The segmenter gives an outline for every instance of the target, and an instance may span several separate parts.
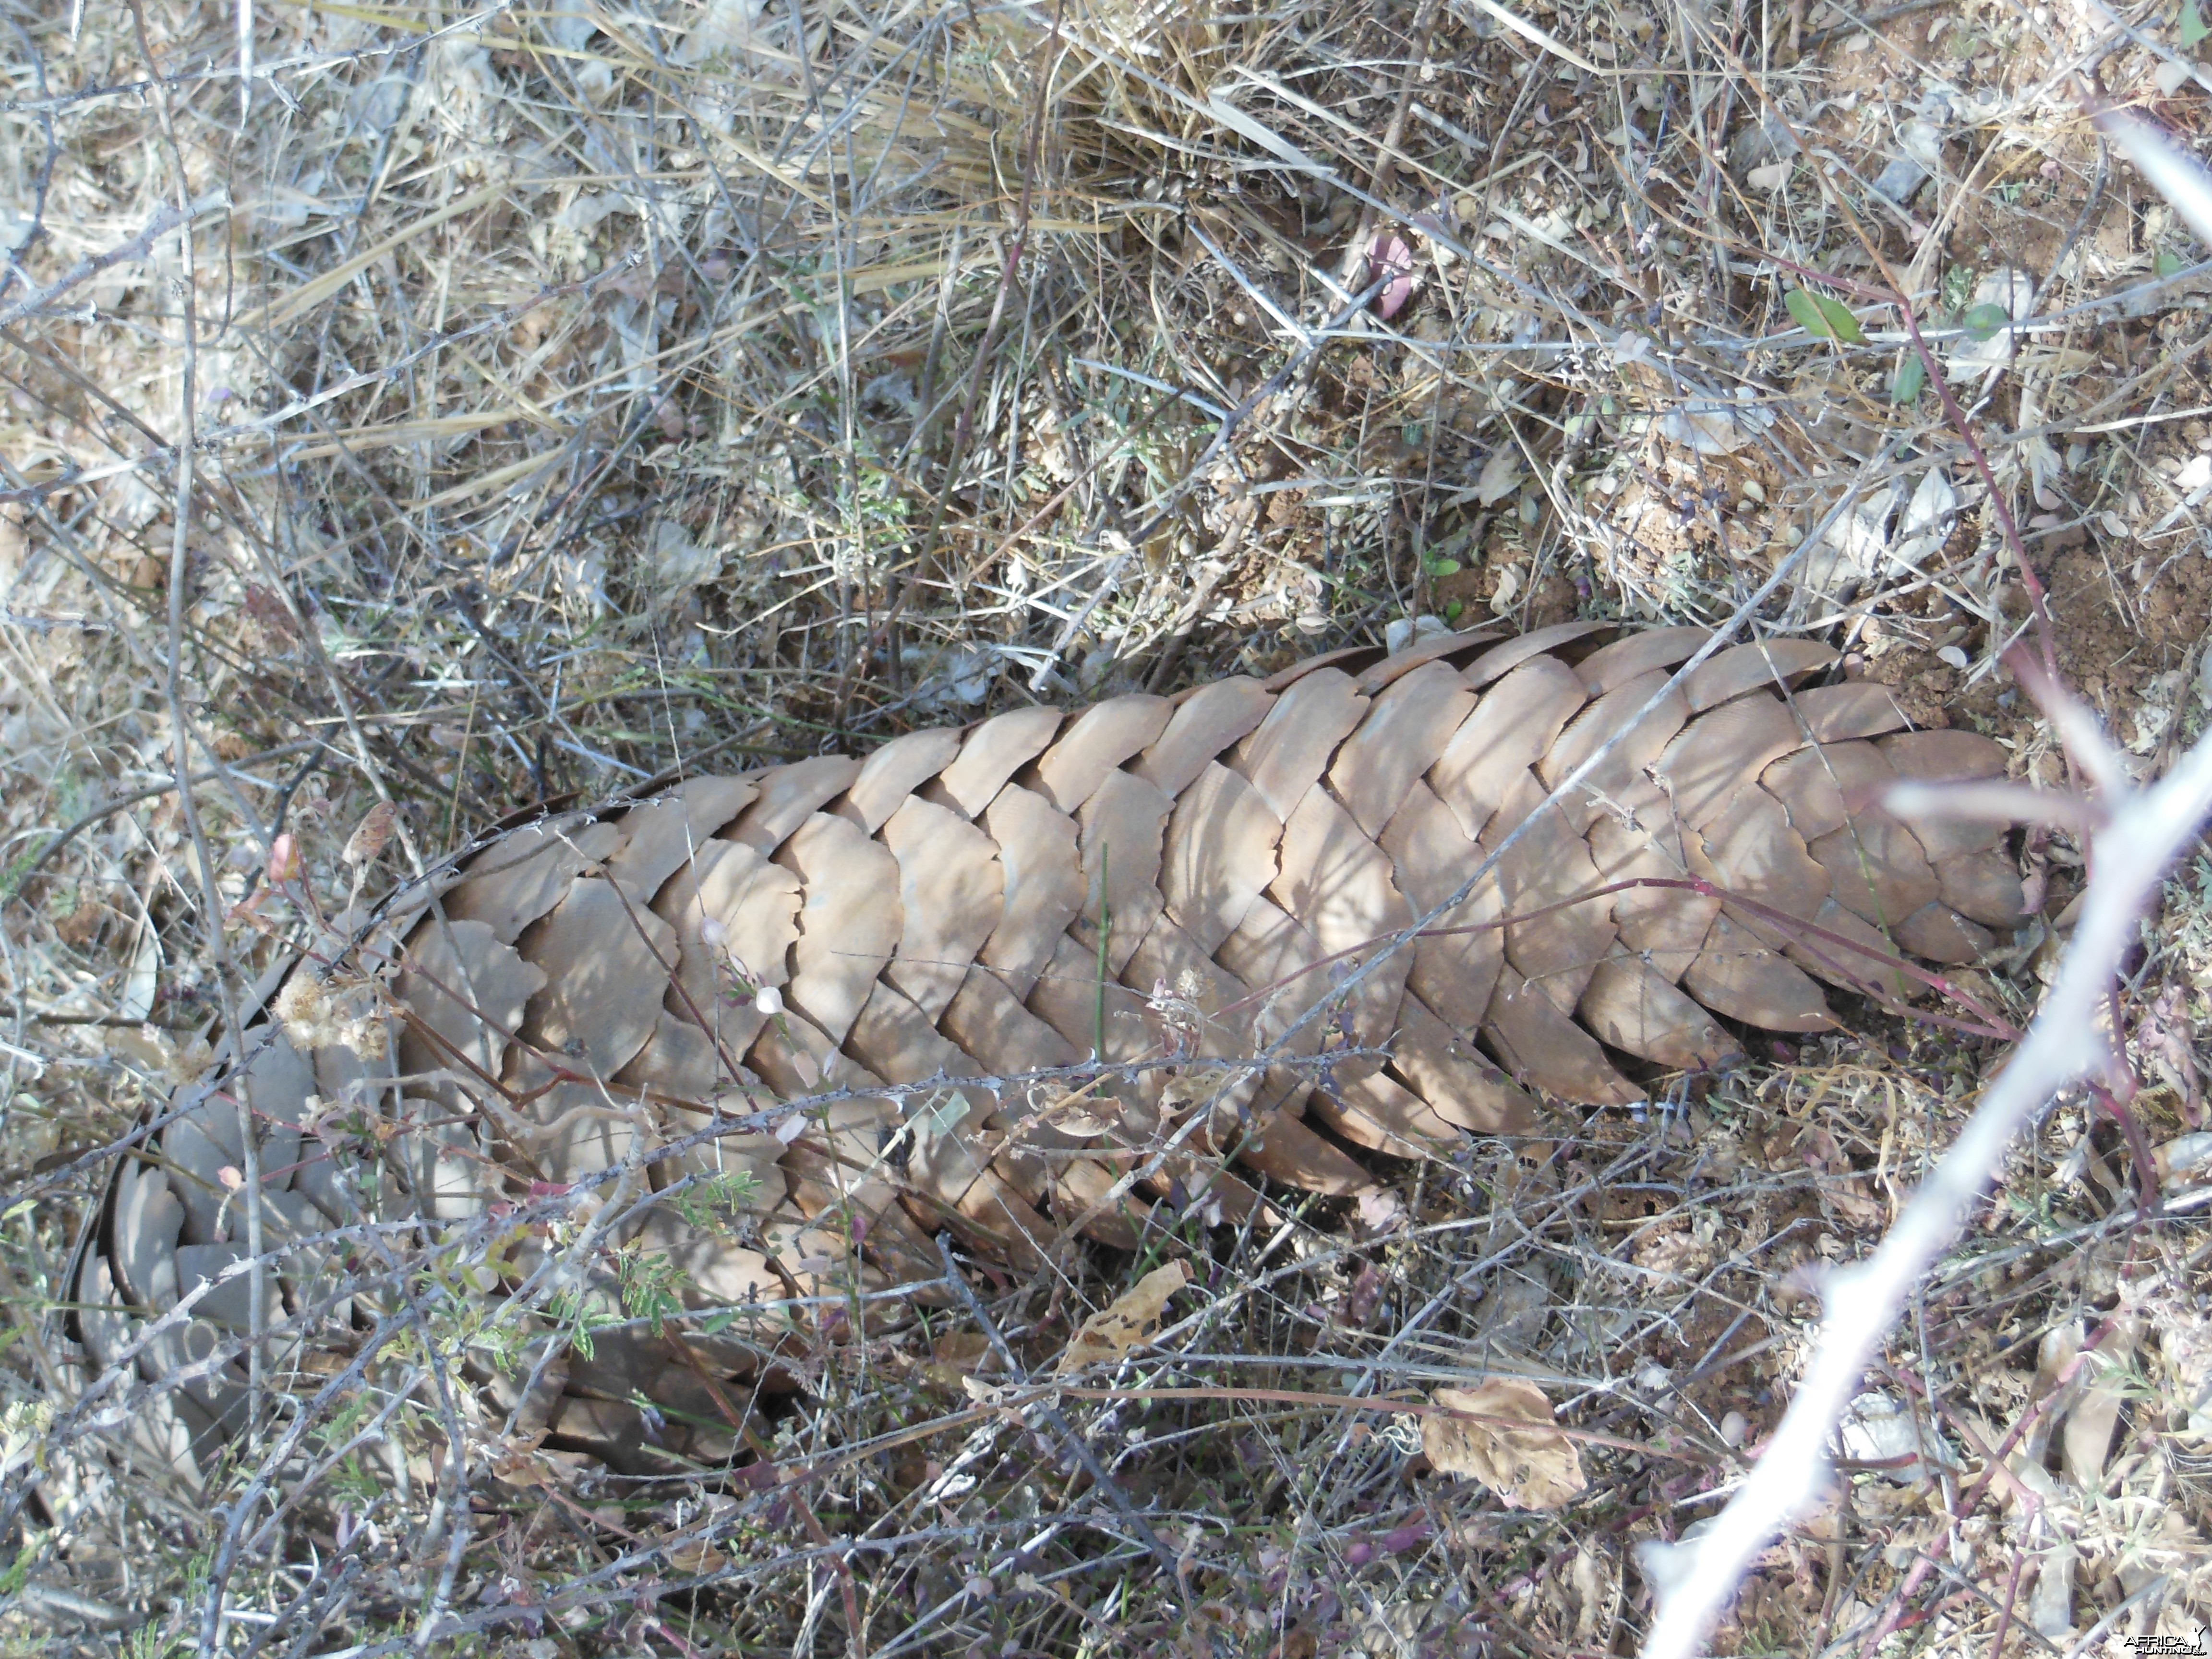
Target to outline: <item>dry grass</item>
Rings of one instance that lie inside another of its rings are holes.
[[[782,1310],[802,1358],[758,1456],[790,1476],[638,1483],[471,1446],[458,1526],[434,1377],[471,1340],[466,1297],[349,1392],[309,1445],[382,1425],[234,1561],[212,1547],[270,1518],[240,1468],[190,1504],[94,1438],[40,1448],[69,1394],[64,1262],[97,1202],[106,1146],[205,1054],[198,1036],[302,922],[282,903],[219,927],[288,831],[325,904],[349,896],[345,840],[380,797],[402,808],[401,874],[518,809],[1048,698],[1176,684],[1469,615],[1716,619],[1840,500],[1856,504],[1767,626],[1834,638],[1927,719],[1990,731],[2047,783],[2063,762],[1997,660],[2030,604],[1965,442],[1930,391],[1907,399],[1896,313],[1862,302],[1865,344],[1808,335],[1784,305],[1807,270],[1911,289],[2051,595],[2058,664],[2148,771],[2203,724],[2212,451],[2202,253],[2081,118],[2069,73],[2197,133],[2204,89],[2172,78],[2174,15],[1948,0],[1858,33],[1840,11],[1443,3],[1222,12],[1104,1],[1029,7],[731,0],[644,8],[145,5],[11,10],[0,136],[0,983],[8,1479],[0,1630],[12,1651],[607,1653],[1580,1653],[1628,1651],[1650,1607],[1632,1550],[1706,1515],[1780,1411],[1814,1313],[1808,1274],[1868,1249],[1996,1057],[1953,1033],[1880,1022],[1691,1086],[1668,1114],[1559,1118],[1551,1139],[1404,1174],[1403,1224],[1375,1236],[1324,1207],[1249,1233],[1191,1224],[1167,1247],[1197,1279],[1154,1349],[1048,1410],[1011,1393],[1152,1261],[1081,1257],[1053,1285],[976,1277],[903,1304]],[[1949,1461],[1909,1468],[1871,1426],[1833,1502],[1771,1555],[1722,1638],[1735,1651],[2070,1650],[2212,1620],[2212,1376],[2194,1030],[2212,1014],[2212,864],[2174,886],[2120,1009],[2142,1080],[2128,1134],[2077,1100],[2052,1113],[1872,1379]],[[1401,1401],[1498,1370],[1534,1376],[1577,1434],[1588,1489],[1558,1512],[1520,1511],[1431,1470]],[[2050,915],[1978,977],[2016,1016],[2033,1006],[2081,860],[2063,837],[2033,850]],[[1354,304],[1378,226],[1413,249],[1417,290],[1389,321]],[[2138,1216],[2128,1137],[2166,1159],[2166,1211]],[[1902,204],[1867,193],[1901,154],[1938,175]],[[422,1240],[412,1271],[482,1243]]]

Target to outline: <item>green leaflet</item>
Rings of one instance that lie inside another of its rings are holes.
[[[1855,316],[1841,301],[1798,288],[1787,292],[1784,303],[1793,319],[1810,334],[1850,343],[1865,343],[1865,337]]]
[[[1924,362],[1917,352],[1908,349],[1894,376],[1891,397],[1893,405],[1909,405],[1916,401],[1925,386],[1926,373]]]
[[[1961,326],[1977,342],[1988,341],[2013,321],[2008,307],[1991,302],[1985,302],[1968,308],[1961,319]]]

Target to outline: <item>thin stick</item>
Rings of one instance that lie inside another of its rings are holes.
[[[2094,842],[2093,874],[2074,939],[2043,1007],[1969,1123],[1868,1261],[1832,1273],[1826,1285],[1827,1313],[1819,1345],[1784,1419],[1752,1474],[1707,1531],[1692,1543],[1644,1545],[1642,1560],[1662,1590],[1643,1659],[1692,1659],[1755,1557],[1784,1525],[1814,1501],[1825,1478],[1829,1442],[1870,1360],[1932,1262],[1959,1237],[1968,1212],[1992,1179],[2015,1132],[2063,1087],[2093,1075],[2112,1058],[2095,1018],[2168,866],[2190,845],[2212,804],[2212,738],[2205,738],[2154,789],[2110,802],[2112,819]]]

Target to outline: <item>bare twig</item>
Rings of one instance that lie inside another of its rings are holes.
[[[1823,1288],[1827,1310],[1818,1346],[1784,1417],[1753,1472],[1710,1528],[1692,1543],[1646,1546],[1642,1559],[1662,1590],[1657,1615],[1643,1650],[1644,1659],[1690,1659],[1758,1553],[1815,1498],[1824,1480],[1831,1437],[1888,1330],[1938,1255],[1958,1237],[1968,1212],[1992,1179],[2015,1132],[2060,1090],[2095,1074],[2113,1057],[2097,1019],[2146,905],[2212,808],[2212,738],[2195,746],[2166,779],[2145,792],[2106,799],[2107,821],[2092,842],[2095,872],[2059,975],[2022,1042],[1989,1088],[1973,1117],[1868,1261],[1832,1273]]]

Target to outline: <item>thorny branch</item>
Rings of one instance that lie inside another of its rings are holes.
[[[1986,1091],[1974,1115],[1868,1261],[1832,1273],[1822,1288],[1826,1311],[1818,1344],[1784,1419],[1750,1476],[1706,1531],[1692,1541],[1644,1546],[1640,1558],[1660,1591],[1656,1619],[1643,1649],[1644,1659],[1689,1659],[1731,1599],[1759,1551],[1816,1498],[1826,1479],[1830,1443],[1868,1365],[1929,1268],[1959,1235],[1972,1208],[1993,1181],[2013,1136],[2062,1090],[2124,1067],[2100,1022],[2139,924],[2170,867],[2191,845],[2212,806],[2212,736],[2202,739],[2156,785],[2137,791],[2087,712],[2051,676],[2035,686],[2077,768],[2100,792],[2087,844],[2090,875],[2079,921],[2057,975],[2025,1036]],[[2206,238],[2212,240],[2212,179],[2146,124],[2110,112],[2097,122]],[[1977,791],[1955,803],[1966,813],[1985,810],[1990,799]],[[1912,790],[1914,806],[1942,805],[1941,790]],[[1933,370],[1933,360],[1915,326],[1914,344]]]
[[[2021,1042],[1990,1087],[1975,1115],[1869,1261],[1831,1273],[1822,1288],[1827,1310],[1818,1346],[1783,1420],[1749,1477],[1708,1530],[1691,1542],[1648,1546],[1640,1559],[1662,1590],[1644,1659],[1690,1659],[1756,1556],[1786,1523],[1814,1501],[1824,1485],[1831,1438],[1887,1333],[1932,1263],[1957,1238],[1973,1205],[1988,1188],[2014,1133],[2069,1085],[2094,1079],[2118,1058],[2100,1033],[2098,1014],[2136,938],[2138,921],[2173,861],[2191,845],[2212,806],[2212,738],[2202,739],[2163,781],[2140,793],[2120,793],[2118,758],[2102,750],[2086,760],[2108,779],[2105,823],[2090,843],[2094,874],[2062,970]]]

